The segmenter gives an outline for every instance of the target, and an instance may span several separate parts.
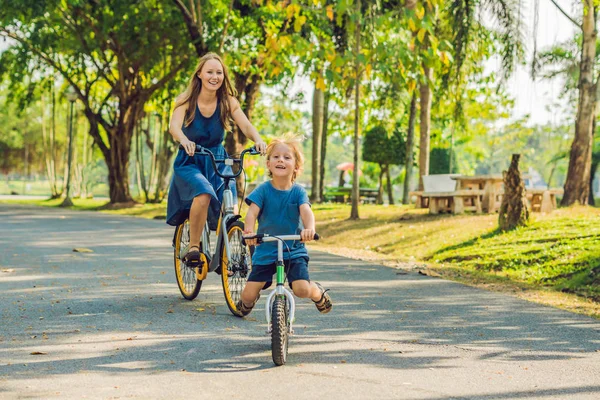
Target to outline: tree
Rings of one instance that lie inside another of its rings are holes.
[[[128,167],[134,128],[143,113],[144,105],[148,99],[188,65],[188,42],[182,42],[179,33],[182,24],[177,17],[177,9],[153,0],[129,1],[98,0],[94,2],[60,2],[40,3],[33,1],[16,2],[1,17],[0,35],[11,38],[19,44],[12,49],[30,64],[47,65],[62,76],[66,84],[74,88],[89,124],[89,132],[95,144],[101,151],[108,167],[109,194],[111,203],[130,202]],[[23,67],[13,63],[13,70]]]
[[[322,141],[327,139],[323,137],[324,109],[324,92],[315,86],[313,93],[312,124],[312,151],[311,190],[311,200],[316,203],[320,203],[321,201],[322,186],[321,169],[321,161]]]
[[[578,202],[582,204],[588,204],[589,198],[593,140],[593,129],[595,117],[598,81],[594,79],[594,71],[596,52],[596,15],[597,7],[592,0],[583,0],[584,4],[583,11],[583,21],[581,25],[568,15],[555,3],[556,7],[581,29],[583,33],[579,80],[578,84],[579,94],[577,116],[575,126],[575,136],[571,148],[567,178],[564,188],[564,195],[561,201],[561,205],[566,206]]]
[[[383,176],[386,174],[388,191],[388,198],[389,204],[394,204],[392,192],[392,184],[389,173],[390,165],[400,165],[405,163],[405,154],[406,142],[401,125],[398,125],[391,136],[383,126],[377,126],[365,132],[363,143],[363,147],[362,156],[364,161],[373,162],[379,164],[380,169],[379,180],[379,192],[377,200],[377,204],[383,204]]]
[[[413,91],[409,109],[409,119],[405,151],[406,155],[405,168],[405,176],[403,190],[403,197],[402,204],[409,204],[410,199],[409,198],[410,184],[412,177],[412,173],[414,161],[414,131],[416,115],[416,108],[417,96],[416,91]]]
[[[524,184],[518,167],[520,154],[513,154],[510,166],[507,172],[504,172],[504,185],[505,191],[499,212],[499,226],[501,230],[506,231],[511,230],[517,227],[526,225],[529,219],[529,213]]]
[[[539,54],[537,58],[533,60],[534,67],[533,71],[534,76],[541,72],[541,76],[546,79],[551,79],[558,76],[564,79],[564,87],[562,96],[569,98],[569,104],[578,104],[578,109],[581,107],[575,95],[576,91],[579,87],[579,98],[582,94],[581,89],[581,81],[580,77],[581,71],[580,61],[582,57],[584,35],[578,34],[575,39],[562,43],[556,44],[551,48]],[[588,198],[587,204],[595,205],[593,189],[593,184],[595,173],[595,160],[599,157],[598,153],[600,150],[592,145],[591,152]],[[597,78],[595,85],[594,102],[592,136],[589,140],[594,141],[593,137],[595,132],[596,121],[598,117],[600,105],[597,100],[599,87]],[[574,141],[571,146],[569,162],[569,170],[572,171],[574,149],[579,149],[581,145],[574,146],[576,141]],[[597,59],[600,54],[596,50],[595,54],[594,65],[598,63]],[[567,189],[566,186],[569,178],[567,175],[567,182],[565,182],[565,194]],[[573,176],[569,185],[573,188]],[[579,137],[575,134],[575,140]],[[586,140],[584,135],[583,143]]]

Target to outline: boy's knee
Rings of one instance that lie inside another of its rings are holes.
[[[311,289],[309,283],[307,282],[296,281],[292,283],[292,289],[294,293],[297,297],[303,298],[307,298],[311,296],[310,295]]]

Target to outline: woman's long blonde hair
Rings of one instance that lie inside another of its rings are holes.
[[[227,69],[220,56],[215,53],[208,53],[201,57],[192,77],[186,89],[176,102],[175,109],[187,103],[187,108],[186,117],[184,122],[184,126],[189,126],[195,118],[197,100],[202,88],[202,82],[198,75],[201,71],[203,67],[208,60],[217,60],[221,65],[223,69],[223,82],[221,86],[217,91],[217,101],[220,106],[220,119],[225,130],[228,131],[232,128],[232,119],[228,96],[237,97],[237,90],[232,86]]]

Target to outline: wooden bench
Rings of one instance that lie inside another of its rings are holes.
[[[536,212],[547,213],[552,212],[556,207],[557,209],[556,195],[562,195],[565,191],[561,188],[548,189],[546,188],[526,188],[526,196],[530,206],[532,212]]]
[[[430,206],[429,195],[431,193],[445,193],[454,191],[456,188],[456,181],[452,180],[452,177],[459,176],[456,174],[437,174],[433,175],[426,175],[422,176],[424,191],[413,191],[409,192],[409,198],[411,201],[415,197],[415,204],[417,208],[426,208]]]
[[[325,201],[329,201],[341,203],[347,203],[351,201],[351,196],[352,188],[344,187],[326,187],[324,195]],[[360,201],[364,204],[366,203],[375,204],[377,199],[378,193],[378,189],[366,188],[359,188]]]
[[[441,212],[450,212],[454,214],[461,214],[467,211],[474,211],[477,213],[482,213],[481,198],[484,193],[484,190],[457,190],[459,191],[439,192],[424,192],[422,197],[428,197],[429,201],[429,210],[430,214],[437,214]],[[470,200],[472,205],[465,205],[465,200]]]
[[[414,201],[416,208],[428,208],[429,204],[428,199],[428,197],[423,197],[423,191],[410,191],[409,194],[409,203],[413,203],[413,198],[415,199]]]

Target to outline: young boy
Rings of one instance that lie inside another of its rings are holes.
[[[310,282],[308,268],[309,257],[304,242],[312,241],[315,233],[315,221],[306,192],[302,187],[294,183],[303,166],[304,160],[299,141],[291,139],[274,139],[267,148],[267,166],[271,180],[260,185],[246,199],[249,209],[245,219],[246,229],[244,233],[248,235],[253,234],[256,220],[258,219],[258,233],[267,233],[271,235],[300,234],[302,241],[287,241],[289,251],[284,245],[284,261],[288,281],[296,297],[312,299],[320,313],[328,313],[332,308],[331,299],[326,290],[317,282]],[[276,271],[277,245],[274,241],[257,245],[252,260],[253,268],[237,306],[243,317],[249,314],[260,296],[260,291],[269,287]],[[256,239],[245,241],[250,245],[256,245]]]

